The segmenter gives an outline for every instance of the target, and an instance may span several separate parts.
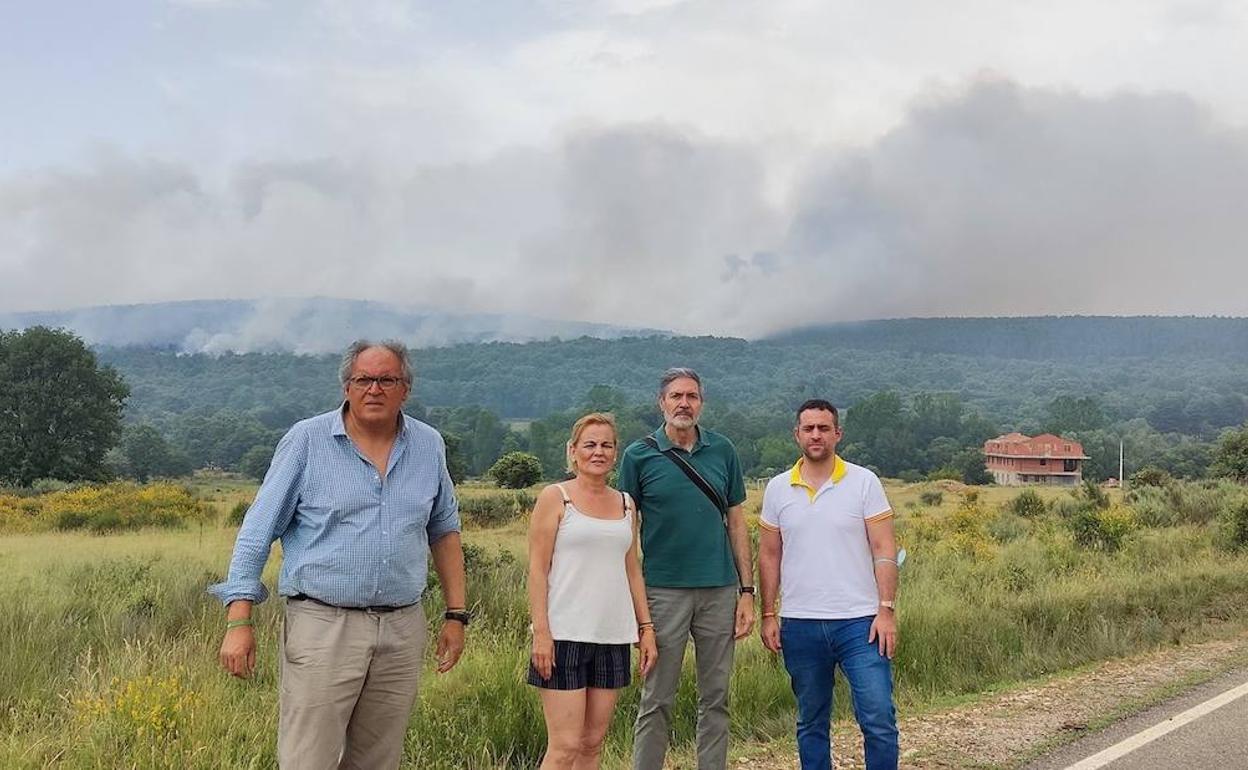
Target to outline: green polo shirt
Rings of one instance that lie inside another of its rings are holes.
[[[639,440],[629,445],[624,453],[619,472],[619,488],[632,496],[641,512],[641,541],[645,582],[650,586],[678,588],[713,587],[737,585],[738,578],[723,519],[718,509],[669,457]],[[744,502],[746,494],[739,458],[731,441],[716,433],[699,427],[699,438],[692,451],[684,456],[712,486],[719,490],[730,507]],[[673,447],[661,426],[652,434],[661,450]]]

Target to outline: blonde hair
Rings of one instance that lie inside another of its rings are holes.
[[[605,425],[611,428],[613,435],[613,439],[618,445],[618,431],[614,417],[611,413],[593,412],[583,416],[574,423],[571,430],[571,435],[566,447],[567,469],[569,473],[577,473],[574,457],[574,448],[586,428],[595,425]]]

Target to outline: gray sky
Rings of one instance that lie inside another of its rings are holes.
[[[895,316],[1081,313],[1248,315],[1248,89],[1248,10],[1237,2],[764,2],[633,0],[407,2],[216,0],[108,3],[9,1],[0,5],[0,312],[196,298],[340,296],[458,311],[488,311],[749,336],[814,322]]]

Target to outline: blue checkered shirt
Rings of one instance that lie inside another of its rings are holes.
[[[278,586],[280,596],[303,594],[337,606],[356,607],[417,603],[427,582],[429,545],[448,533],[459,531],[458,505],[446,466],[444,441],[436,429],[405,415],[390,456],[384,479],[347,436],[342,408],[297,423],[279,442],[269,470],[239,530],[226,581],[209,587],[209,592],[226,603],[242,599],[263,602],[269,594],[260,578],[274,540],[281,539],[283,559]]]

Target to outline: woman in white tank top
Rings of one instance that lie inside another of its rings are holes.
[[[646,677],[658,658],[639,560],[635,507],[629,497],[606,484],[617,456],[617,435],[613,417],[595,412],[576,421],[568,447],[569,470],[576,475],[571,481],[546,487],[539,495],[530,523],[528,590],[533,628],[533,648],[528,681],[540,689],[549,742],[541,768],[596,768],[620,689],[629,683],[631,663],[630,643],[639,646],[639,673]]]

